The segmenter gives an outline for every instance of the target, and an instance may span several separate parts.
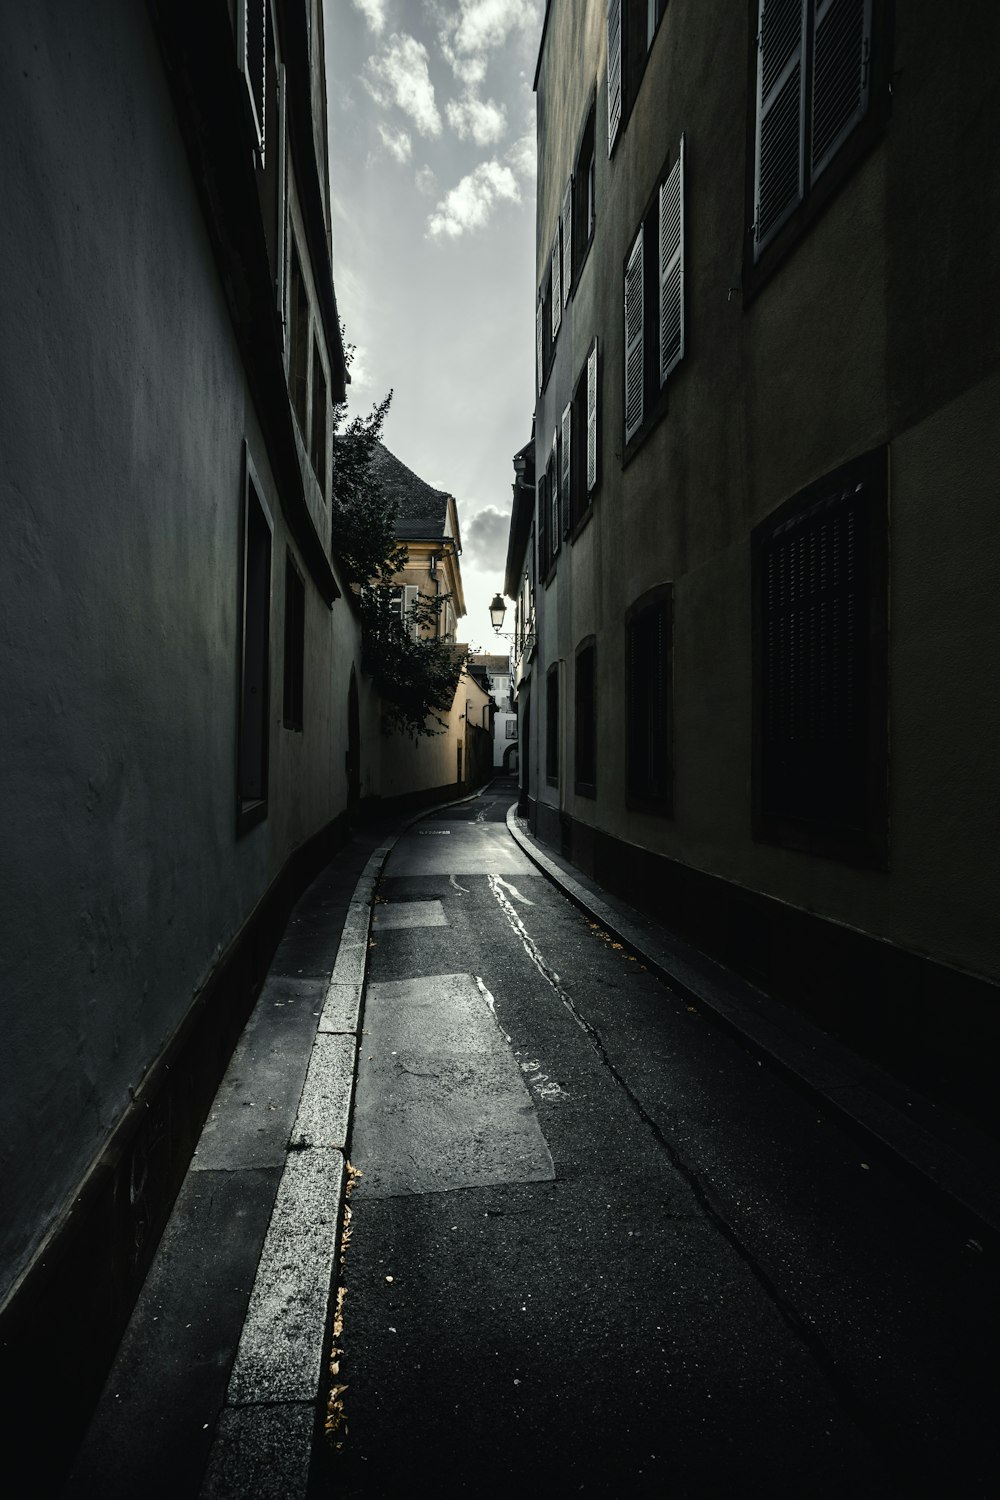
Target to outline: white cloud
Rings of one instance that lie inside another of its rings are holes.
[[[450,100],[445,108],[449,123],[461,139],[472,138],[477,145],[483,146],[492,144],[500,140],[506,132],[506,111],[503,105],[499,105],[493,100],[481,101],[469,92],[463,100]]]
[[[505,160],[515,173],[530,181],[535,179],[537,171],[536,137],[533,130],[524,135],[506,151]]]
[[[480,53],[503,45],[512,33],[538,25],[539,17],[537,0],[459,0],[459,16],[454,26],[454,46],[459,53]]]
[[[436,104],[434,87],[429,74],[427,49],[410,35],[394,33],[380,56],[369,58],[363,73],[363,82],[375,102],[385,108],[395,104],[412,118],[418,130],[424,134],[434,136],[441,134],[442,124]]]
[[[457,238],[467,232],[481,228],[487,223],[496,205],[502,201],[519,202],[521,195],[517,182],[511,169],[494,159],[479,165],[446,194],[428,219],[427,232],[430,238]]]
[[[412,143],[409,134],[403,129],[396,131],[380,122],[377,127],[382,141],[388,152],[397,162],[403,163],[409,160],[412,153]]]
[[[373,32],[378,35],[382,34],[386,24],[386,0],[353,0],[355,8],[363,14]]]
[[[463,523],[463,566],[471,559],[472,566],[501,573],[505,564],[510,518],[509,512],[502,511],[496,506],[489,504]]]
[[[432,196],[437,190],[437,178],[432,168],[426,164],[415,172],[415,183],[419,191],[426,196]]]

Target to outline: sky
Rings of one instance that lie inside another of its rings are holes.
[[[356,345],[349,410],[366,410],[392,387],[394,396],[383,434],[386,446],[426,482],[457,497],[467,617],[459,625],[459,639],[488,652],[499,647],[488,620],[488,601],[503,584],[515,454],[529,440],[534,398],[535,103],[532,82],[541,32],[543,0],[325,0],[334,280],[347,342]]]

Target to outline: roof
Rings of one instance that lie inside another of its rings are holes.
[[[499,675],[510,674],[510,656],[485,653],[478,653],[470,658],[472,666],[482,669],[493,675]]]
[[[388,499],[399,505],[395,534],[399,540],[435,539],[451,535],[447,528],[449,494],[433,488],[415,474],[383,445],[378,443],[373,459],[373,473],[380,482]]]

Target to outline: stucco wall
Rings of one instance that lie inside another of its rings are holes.
[[[632,112],[612,162],[608,160],[604,4],[552,0],[539,80],[538,278],[544,277],[561,200],[596,77],[597,236],[559,330],[552,373],[537,406],[539,472],[594,335],[600,339],[602,477],[591,520],[572,545],[563,543],[554,583],[539,586],[543,625],[536,673],[539,753],[544,770],[544,676],[552,661],[561,661],[562,785],[552,789],[535,770],[534,795],[581,822],[912,949],[997,978],[1000,954],[992,912],[999,871],[991,825],[993,744],[1000,726],[995,664],[1000,643],[989,559],[996,556],[1000,434],[997,378],[1000,188],[982,166],[988,122],[998,129],[997,87],[984,61],[1000,43],[995,10],[977,3],[939,49],[940,11],[926,3],[896,7],[894,110],[883,137],[752,301],[741,291],[747,144],[748,5],[670,0]],[[890,869],[879,873],[754,842],[751,833],[751,626],[749,533],[754,525],[807,483],[882,442],[890,447]],[[661,168],[684,132],[687,153],[686,234],[687,352],[670,381],[668,412],[623,469],[622,268]],[[674,583],[674,817],[656,817],[625,808],[624,611],[647,587]],[[593,631],[598,638],[598,800],[572,794],[572,666],[577,643]],[[943,183],[943,200],[922,229],[933,182]]]
[[[4,1044],[0,1051],[1,1292],[93,1161],[143,1074],[181,1021],[193,996],[292,850],[334,817],[345,804],[346,703],[359,632],[344,601],[327,610],[306,576],[305,731],[297,735],[281,728],[281,655],[286,531],[145,7],[109,0],[78,8],[52,2],[9,9],[0,59],[0,135],[5,143],[0,428],[0,502],[6,520],[0,681],[5,708],[6,823],[0,846],[0,990]],[[235,779],[244,439],[275,520],[272,569],[269,814],[244,837],[235,836]]]

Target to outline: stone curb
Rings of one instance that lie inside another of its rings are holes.
[[[927,1101],[779,1002],[681,941],[650,919],[590,882],[584,883],[547,852],[516,816],[516,803],[507,812],[507,829],[527,857],[578,907],[645,964],[667,985],[738,1036],[753,1051],[807,1090],[820,1096],[829,1108],[933,1190],[945,1205],[993,1240],[1000,1240],[1000,1197],[997,1190],[999,1149],[991,1140],[943,1116],[940,1121],[955,1144],[918,1121],[934,1111]]]
[[[345,1200],[346,1158],[368,967],[368,946],[375,893],[385,862],[399,838],[425,817],[479,798],[491,782],[465,797],[424,808],[406,820],[370,855],[352,894],[316,1033],[283,1168],[227,1390],[200,1492],[201,1500],[304,1500],[308,1487],[317,1400],[322,1398],[322,1367]]]

